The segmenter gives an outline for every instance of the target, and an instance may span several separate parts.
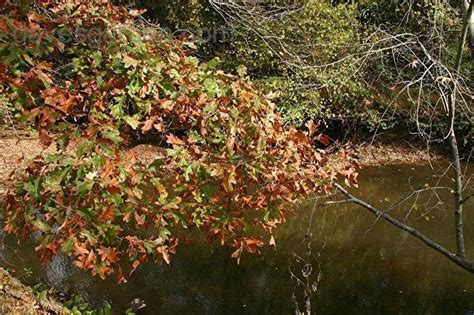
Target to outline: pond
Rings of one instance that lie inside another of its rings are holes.
[[[463,270],[409,235],[376,218],[366,210],[351,204],[318,205],[319,199],[307,200],[289,221],[275,232],[276,248],[265,248],[259,256],[244,255],[239,265],[230,257],[231,249],[208,245],[198,234],[189,245],[179,247],[170,266],[149,264],[141,267],[128,279],[128,283],[118,286],[114,281],[101,281],[72,268],[67,258],[59,256],[46,266],[41,266],[32,249],[34,245],[30,242],[19,245],[11,238],[5,237],[1,265],[10,269],[13,264],[20,278],[25,267],[32,270],[32,276],[21,278],[28,284],[43,283],[67,294],[79,294],[94,307],[109,302],[117,314],[123,313],[134,298],[141,298],[147,306],[139,314],[283,314],[294,313],[293,292],[302,295],[303,290],[290,275],[289,266],[296,266],[292,253],[305,256],[310,230],[313,272],[310,279],[315,280],[320,270],[321,277],[312,299],[313,311],[320,314],[345,313],[427,313],[438,314],[455,313],[464,314],[474,312],[474,275]],[[360,188],[351,191],[384,210],[411,190],[409,186],[420,187],[436,180],[429,166],[401,166],[369,167],[361,171]],[[454,220],[451,208],[452,194],[439,194],[442,202],[420,195],[407,221],[433,239],[452,250],[455,243],[453,231]],[[474,199],[465,203],[465,232],[468,254],[474,254]],[[403,219],[407,214],[406,210],[392,209],[393,216]],[[426,202],[433,208],[428,212],[424,211]],[[297,276],[301,275],[301,268],[293,268]],[[412,197],[403,209],[415,203]]]

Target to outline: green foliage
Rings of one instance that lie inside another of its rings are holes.
[[[75,295],[70,299],[63,303],[63,313],[70,315],[112,315],[112,307],[108,303],[103,307],[98,309],[92,310],[88,303],[84,302],[83,298],[79,295]]]
[[[238,64],[244,64],[250,73],[264,90],[278,93],[277,104],[284,120],[301,126],[306,121],[311,119],[324,121],[341,120],[348,122],[349,114],[361,123],[366,109],[363,105],[365,99],[371,97],[359,75],[353,76],[360,69],[358,64],[353,63],[351,57],[342,63],[331,65],[350,54],[355,53],[359,43],[359,25],[356,6],[340,4],[335,6],[326,1],[306,1],[303,9],[279,19],[270,20],[255,32],[247,27],[240,30],[241,36],[231,43],[230,48],[220,55],[228,69],[232,69]],[[279,38],[279,43],[271,42],[266,45],[262,42],[262,34]],[[287,55],[281,51],[288,51]]]
[[[209,60],[216,56],[220,57],[222,67],[233,74],[240,65],[245,65],[248,74],[264,93],[275,92],[277,108],[280,112],[283,120],[301,126],[309,119],[318,120],[322,126],[329,125],[344,126],[346,131],[362,127],[372,132],[387,109],[387,98],[392,92],[384,87],[399,77],[391,67],[390,60],[364,63],[357,58],[347,57],[368,48],[360,45],[379,27],[390,33],[413,33],[419,36],[428,48],[442,47],[440,58],[449,65],[455,57],[456,45],[460,27],[459,18],[461,3],[453,1],[392,1],[360,0],[356,1],[330,0],[318,1],[314,0],[296,1],[303,8],[293,11],[287,11],[280,15],[270,15],[279,9],[279,3],[243,2],[235,6],[222,5],[224,20],[207,1],[192,1],[186,0],[175,2],[166,0],[158,2],[134,1],[136,6],[148,9],[147,16],[178,33],[184,29],[198,30],[204,28],[226,28],[228,41],[224,41],[219,36],[216,41],[201,43],[197,54],[201,59]],[[389,128],[397,122],[410,122],[410,117],[404,109],[396,112],[397,121],[382,122],[383,128]],[[462,71],[467,77],[471,77],[473,61],[466,58],[463,63]],[[238,10],[240,5],[244,9],[233,16],[233,10]],[[332,64],[341,59],[345,61]],[[332,66],[320,67],[328,64]]]
[[[134,1],[135,7],[147,9],[146,16],[151,19],[159,21],[164,27],[176,32],[201,31],[217,33],[217,37],[211,39],[198,45],[197,56],[209,60],[217,56],[220,60],[220,66],[230,73],[236,73],[240,65],[245,65],[247,73],[264,93],[275,93],[277,108],[285,122],[292,123],[301,126],[307,121],[312,119],[324,122],[339,121],[349,124],[365,124],[376,123],[366,120],[371,117],[365,114],[367,108],[363,105],[369,103],[371,96],[364,83],[363,76],[353,74],[358,68],[359,64],[351,64],[352,59],[332,67],[317,67],[337,60],[356,51],[360,39],[362,27],[357,19],[359,11],[357,5],[335,4],[330,1],[303,1],[304,9],[284,15],[280,18],[264,19],[257,24],[248,19],[244,25],[223,19],[206,1],[189,1],[185,0],[177,3],[168,1],[152,2]],[[260,14],[277,9],[278,5],[259,3]],[[298,66],[303,64],[310,67],[302,71]],[[220,34],[219,30],[224,30],[225,34]]]

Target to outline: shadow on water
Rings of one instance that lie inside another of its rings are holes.
[[[27,284],[45,283],[67,294],[80,293],[91,305],[98,306],[108,301],[118,313],[122,313],[134,298],[141,298],[146,304],[143,314],[277,314],[295,313],[291,297],[296,283],[290,277],[288,266],[293,252],[305,253],[304,241],[311,215],[314,211],[311,228],[313,252],[319,252],[322,278],[312,302],[313,310],[322,314],[343,313],[461,313],[474,313],[474,275],[461,269],[410,236],[375,218],[365,210],[349,204],[315,206],[315,201],[309,199],[288,222],[276,232],[277,251],[266,247],[260,256],[244,256],[239,267],[230,257],[231,250],[217,246],[210,247],[198,234],[190,245],[180,247],[170,266],[149,264],[141,267],[130,277],[127,284],[117,286],[114,280],[100,281],[72,268],[67,257],[58,256],[45,267],[41,266],[33,251],[33,242],[18,244],[13,239],[6,239],[3,254],[5,268],[14,263],[16,271],[28,267],[34,272]],[[383,209],[402,197],[409,188],[408,183],[411,176],[413,187],[434,181],[429,167],[388,166],[361,170],[360,189],[353,191]],[[450,249],[454,247],[453,216],[448,205],[431,200],[432,211],[424,214],[422,204],[429,200],[421,195],[409,217],[414,226]],[[465,203],[465,231],[469,254],[474,254],[474,199]],[[400,209],[391,209],[393,215],[403,219],[407,212]],[[452,196],[448,193],[439,196],[447,203],[451,202]]]

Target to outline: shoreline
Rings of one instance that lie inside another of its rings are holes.
[[[33,291],[31,288],[23,284],[17,279],[10,275],[7,271],[0,267],[0,314],[9,314],[13,315],[20,314],[65,314],[63,306],[52,298],[47,296],[43,298],[39,298]]]
[[[5,194],[8,189],[12,188],[12,180],[11,176],[16,170],[26,166],[26,160],[39,155],[55,152],[52,147],[44,148],[40,142],[36,133],[21,131],[17,133],[11,130],[5,132],[3,129],[0,133],[0,195]],[[411,147],[406,144],[394,142],[386,144],[382,143],[376,143],[370,144],[364,143],[360,144],[348,142],[342,147],[350,148],[356,158],[361,169],[367,167],[403,164],[419,164],[445,160],[446,158],[434,152],[428,152],[419,148]],[[148,144],[139,144],[129,149],[131,152],[136,153],[137,157],[144,163],[151,163],[155,157],[159,155],[162,148]],[[337,155],[337,151],[333,153],[328,153],[328,157]]]

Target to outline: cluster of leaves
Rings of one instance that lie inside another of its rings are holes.
[[[135,19],[139,12],[112,5],[107,0],[87,1],[69,0],[65,1],[38,1],[27,7],[7,5],[0,18],[0,28],[4,37],[0,46],[0,88],[3,95],[22,110],[23,117],[37,126],[41,141],[46,145],[55,144],[57,152],[33,160],[18,180],[17,189],[7,195],[5,231],[26,237],[33,231],[41,231],[40,243],[37,248],[43,260],[47,260],[60,251],[73,256],[75,265],[103,278],[115,273],[121,281],[125,281],[121,268],[126,260],[131,271],[147,261],[169,261],[185,231],[195,227],[206,232],[210,240],[234,247],[233,257],[239,260],[243,250],[254,254],[267,242],[273,243],[272,231],[292,210],[295,202],[312,193],[327,191],[337,172],[314,147],[314,141],[328,142],[326,136],[316,134],[316,125],[308,123],[308,131],[284,128],[270,98],[258,92],[247,78],[240,78],[215,69],[213,62],[201,64],[192,56],[187,43],[173,40],[154,26],[139,24]],[[151,164],[142,162],[127,149],[135,134],[149,134],[161,140],[165,147]],[[352,183],[356,175],[353,165],[348,165],[341,173]],[[248,234],[248,225],[258,227],[257,236]]]
[[[452,30],[459,25],[458,12],[462,3],[455,1],[446,0],[440,1],[436,0],[414,1],[394,1],[383,3],[376,0],[359,0],[358,3],[360,14],[358,18],[368,24],[379,25],[383,24],[388,28],[397,28],[401,31],[407,31],[419,34],[425,34],[435,31],[437,24],[443,24],[446,31]]]
[[[63,303],[63,311],[65,314],[76,315],[112,315],[112,307],[108,303],[103,307],[98,309],[92,310],[88,303],[83,301],[83,298],[79,295],[75,295]],[[135,313],[128,311],[124,314],[131,315]]]

